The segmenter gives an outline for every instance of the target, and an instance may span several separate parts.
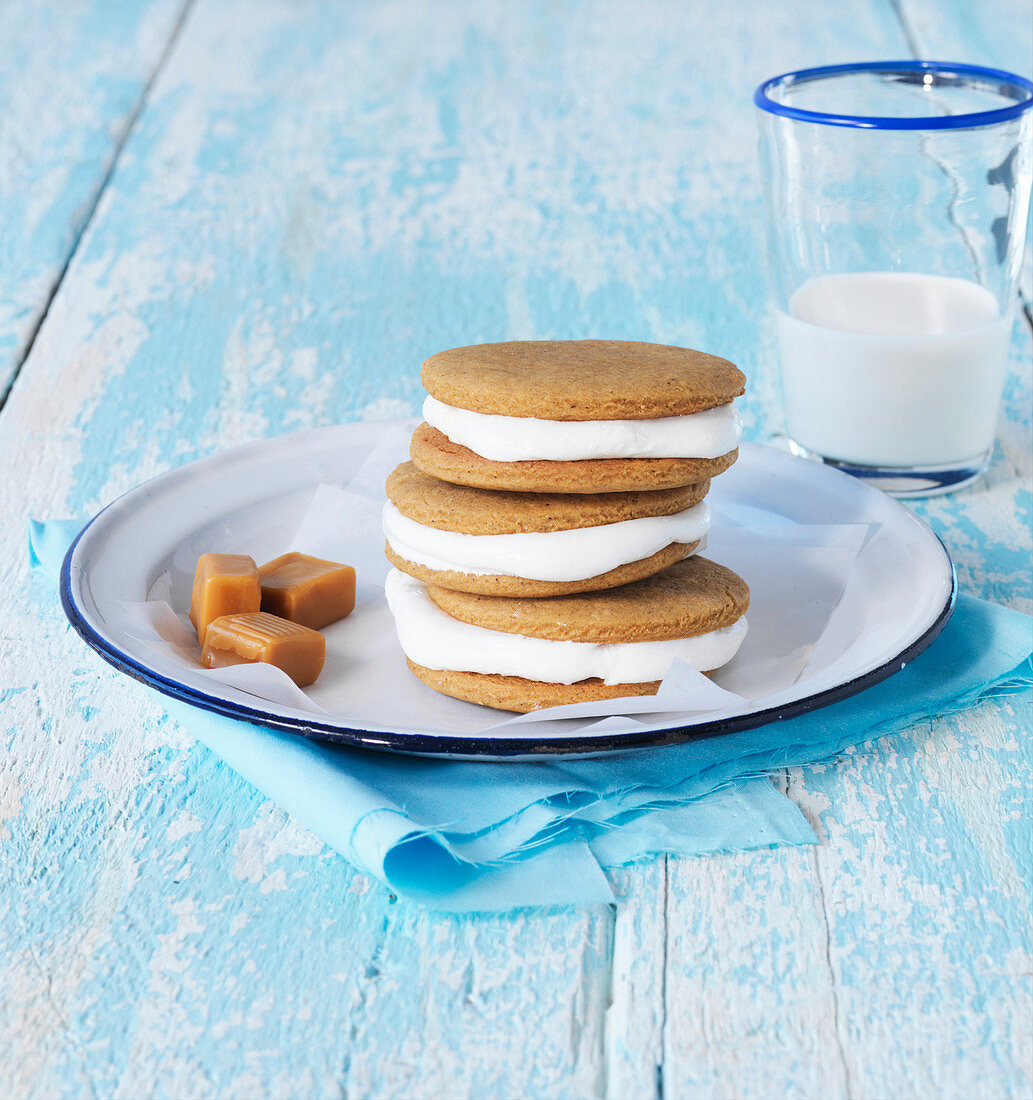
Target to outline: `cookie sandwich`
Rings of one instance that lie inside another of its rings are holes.
[[[695,554],[645,579],[604,591],[539,598],[478,595],[425,584],[395,569],[389,575],[385,590],[409,668],[419,679],[441,694],[502,709],[525,712],[568,703],[657,693],[662,679],[676,659],[702,672],[712,672],[732,659],[745,637],[749,591],[745,582],[731,570]]]
[[[584,340],[580,341],[519,341],[469,346],[441,352],[425,360],[420,377],[428,393],[423,410],[425,420],[412,435],[411,459],[423,473],[456,484],[507,491],[576,494],[647,491],[699,484],[721,473],[735,461],[742,422],[733,400],[744,392],[745,376],[728,360],[691,349],[633,341]]]
[[[505,597],[543,597],[617,587],[660,571],[699,549],[710,524],[710,511],[705,499],[710,481],[666,489],[590,494],[508,492],[457,485],[433,478],[410,462],[400,465],[386,480],[387,503],[384,510],[385,554],[399,571],[440,588]]]

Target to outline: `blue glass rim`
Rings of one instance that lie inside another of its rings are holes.
[[[765,112],[792,119],[826,125],[884,130],[934,130],[961,129],[988,126],[1015,119],[1033,106],[1033,81],[1009,71],[977,65],[940,61],[909,60],[897,60],[848,63],[809,68],[784,73],[768,79],[758,86],[753,97],[755,105]],[[777,86],[788,86],[828,77],[859,72],[888,73],[931,73],[949,77],[977,77],[1026,91],[1025,98],[1003,107],[990,110],[951,115],[897,117],[893,116],[851,115],[802,109],[777,102],[768,96],[769,91]]]

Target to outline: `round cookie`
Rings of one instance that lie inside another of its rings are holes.
[[[429,394],[446,404],[481,413],[564,421],[647,419],[690,414],[727,403],[744,392],[745,376],[728,360],[692,349],[635,341],[583,340],[575,341],[516,341],[467,346],[439,352],[422,363],[421,379]]]
[[[414,464],[427,474],[451,483],[486,489],[535,493],[591,494],[664,489],[696,484],[714,477],[729,468],[739,455],[737,449],[713,459],[691,458],[621,458],[572,461],[533,460],[513,462],[499,462],[486,459],[467,448],[451,441],[443,433],[424,422],[415,429],[410,444],[410,455]]]
[[[699,637],[704,646],[698,653],[709,653],[718,667],[733,656],[746,630],[743,616],[749,604],[749,588],[737,573],[699,557],[685,560],[656,575],[617,589],[590,594],[539,599],[501,599],[453,592],[429,586],[425,593],[441,611],[460,622],[508,635],[517,634],[536,646],[560,643],[556,661],[564,661],[565,643],[653,643],[676,646]],[[442,694],[496,708],[524,712],[570,703],[657,693],[661,679],[607,684],[599,674],[567,684],[490,671],[474,672],[461,669],[462,656],[454,656],[458,669],[434,670],[407,655],[409,668],[421,681]],[[630,666],[643,673],[664,667],[635,658]],[[487,634],[475,652],[502,652]],[[589,668],[595,662],[578,660],[574,667]],[[544,667],[540,652],[535,666]],[[731,630],[731,645],[718,639],[728,638]],[[715,670],[703,668],[705,675]]]
[[[674,543],[650,556],[585,579],[565,581],[551,581],[509,576],[504,574],[473,574],[456,571],[436,570],[401,557],[393,551],[389,543],[385,543],[385,555],[395,568],[428,584],[450,589],[505,598],[523,597],[537,598],[596,591],[627,584],[653,574],[694,553],[699,545],[697,541],[689,543]]]
[[[749,605],[749,588],[743,579],[728,568],[698,555],[685,559],[652,576],[618,588],[581,595],[567,595],[544,599],[503,598],[459,592],[430,585],[426,591],[435,604],[452,618],[487,629],[548,640],[605,643],[676,640],[715,631],[731,625],[745,614]]]
[[[733,399],[744,392],[745,376],[728,360],[692,349],[636,341],[584,340],[576,341],[516,341],[468,346],[439,352],[424,361],[421,378],[437,409],[415,432],[409,453],[423,471],[453,483],[508,491],[578,493],[634,491],[692,484],[716,475],[735,462],[738,431],[731,417]],[[725,408],[730,414],[715,437],[713,416],[692,428],[679,423],[689,454],[682,456],[669,443],[672,420]],[[584,444],[584,452],[569,439],[561,445],[554,433],[566,423],[579,423],[577,441]],[[509,417],[505,429],[476,417]],[[496,450],[493,434],[504,430],[505,445]],[[593,426],[618,421],[609,432]],[[654,427],[638,426],[642,421],[663,421]],[[454,421],[456,409],[467,419]]]
[[[424,472],[411,461],[399,465],[387,478],[385,487],[388,498],[402,514],[421,524],[454,532],[482,535],[537,532],[542,533],[599,526],[631,519],[676,514],[702,501],[710,488],[708,480],[670,488],[582,495],[509,492],[475,488],[443,481]]]
[[[412,463],[402,463],[389,476],[385,484],[389,500],[404,517],[423,527],[471,536],[545,534],[606,527],[629,520],[676,515],[702,502],[709,488],[709,481],[673,489],[601,494],[538,494],[492,491],[451,484],[425,474]],[[409,559],[391,545],[390,531],[384,552],[394,567],[424,582],[451,589],[509,597],[543,597],[615,587],[651,575],[694,552],[700,539],[685,542],[675,541],[637,559],[587,577],[546,581],[529,568],[530,576],[445,569]],[[431,560],[438,556],[431,546],[426,551]],[[407,544],[415,558],[415,539]]]
[[[440,671],[428,669],[406,658],[410,672],[434,690],[451,697],[500,709],[525,713],[554,706],[630,696],[657,694],[661,681],[627,684],[608,685],[600,679],[591,679],[569,684],[552,684],[511,676],[453,671]]]

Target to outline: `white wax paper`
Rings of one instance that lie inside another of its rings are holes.
[[[159,577],[149,602],[123,605],[130,633],[157,657],[156,665],[212,690],[216,682],[252,696],[298,713],[360,729],[455,734],[491,731],[493,736],[571,737],[583,731],[615,733],[708,720],[777,703],[799,693],[798,680],[817,689],[835,681],[835,665],[864,627],[864,604],[852,596],[851,580],[858,555],[879,525],[868,523],[805,525],[758,506],[719,501],[713,494],[714,522],[708,537],[707,556],[737,571],[750,585],[749,633],[734,660],[710,679],[679,662],[672,668],[657,695],[565,706],[518,716],[438,695],[409,673],[382,589],[388,570],[380,524],[386,475],[407,456],[409,427],[390,426],[346,487],[320,484],[292,539],[278,551],[296,550],[355,566],[357,574],[357,606],[349,617],[325,629],[328,660],[317,683],[299,690],[281,670],[260,664],[205,670],[200,667],[200,649],[183,609],[169,606],[169,593],[183,590],[183,578]]]

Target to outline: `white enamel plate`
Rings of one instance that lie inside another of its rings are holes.
[[[180,614],[187,609],[194,564],[202,552],[247,553],[261,563],[287,550],[320,485],[345,487],[386,433],[400,431],[397,423],[359,423],[297,433],[205,458],[151,480],[114,502],[88,524],[66,556],[61,581],[62,604],[74,628],[106,661],[164,694],[235,719],[344,744],[404,752],[465,757],[524,758],[541,754],[580,755],[622,751],[735,731],[787,718],[843,699],[897,672],[936,637],[952,613],[955,588],[954,569],[940,540],[904,506],[845,474],[762,446],[743,444],[737,464],[715,480],[709,497],[716,517],[706,554],[744,573],[755,594],[749,613],[752,658],[734,661],[714,679],[742,697],[740,705],[676,717],[613,700],[613,718],[511,721],[512,715],[439,696],[408,674],[383,599],[382,537],[370,525],[357,558],[366,562],[355,613],[327,630],[328,664],[310,700],[273,702],[212,678],[205,670],[163,654],[142,635],[131,608],[163,598]],[[837,593],[837,629],[797,646],[793,631],[806,630],[808,604],[829,587],[821,562],[834,562],[854,538],[848,587]],[[772,680],[763,645],[781,671]],[[829,536],[832,544],[809,550],[820,536]]]

